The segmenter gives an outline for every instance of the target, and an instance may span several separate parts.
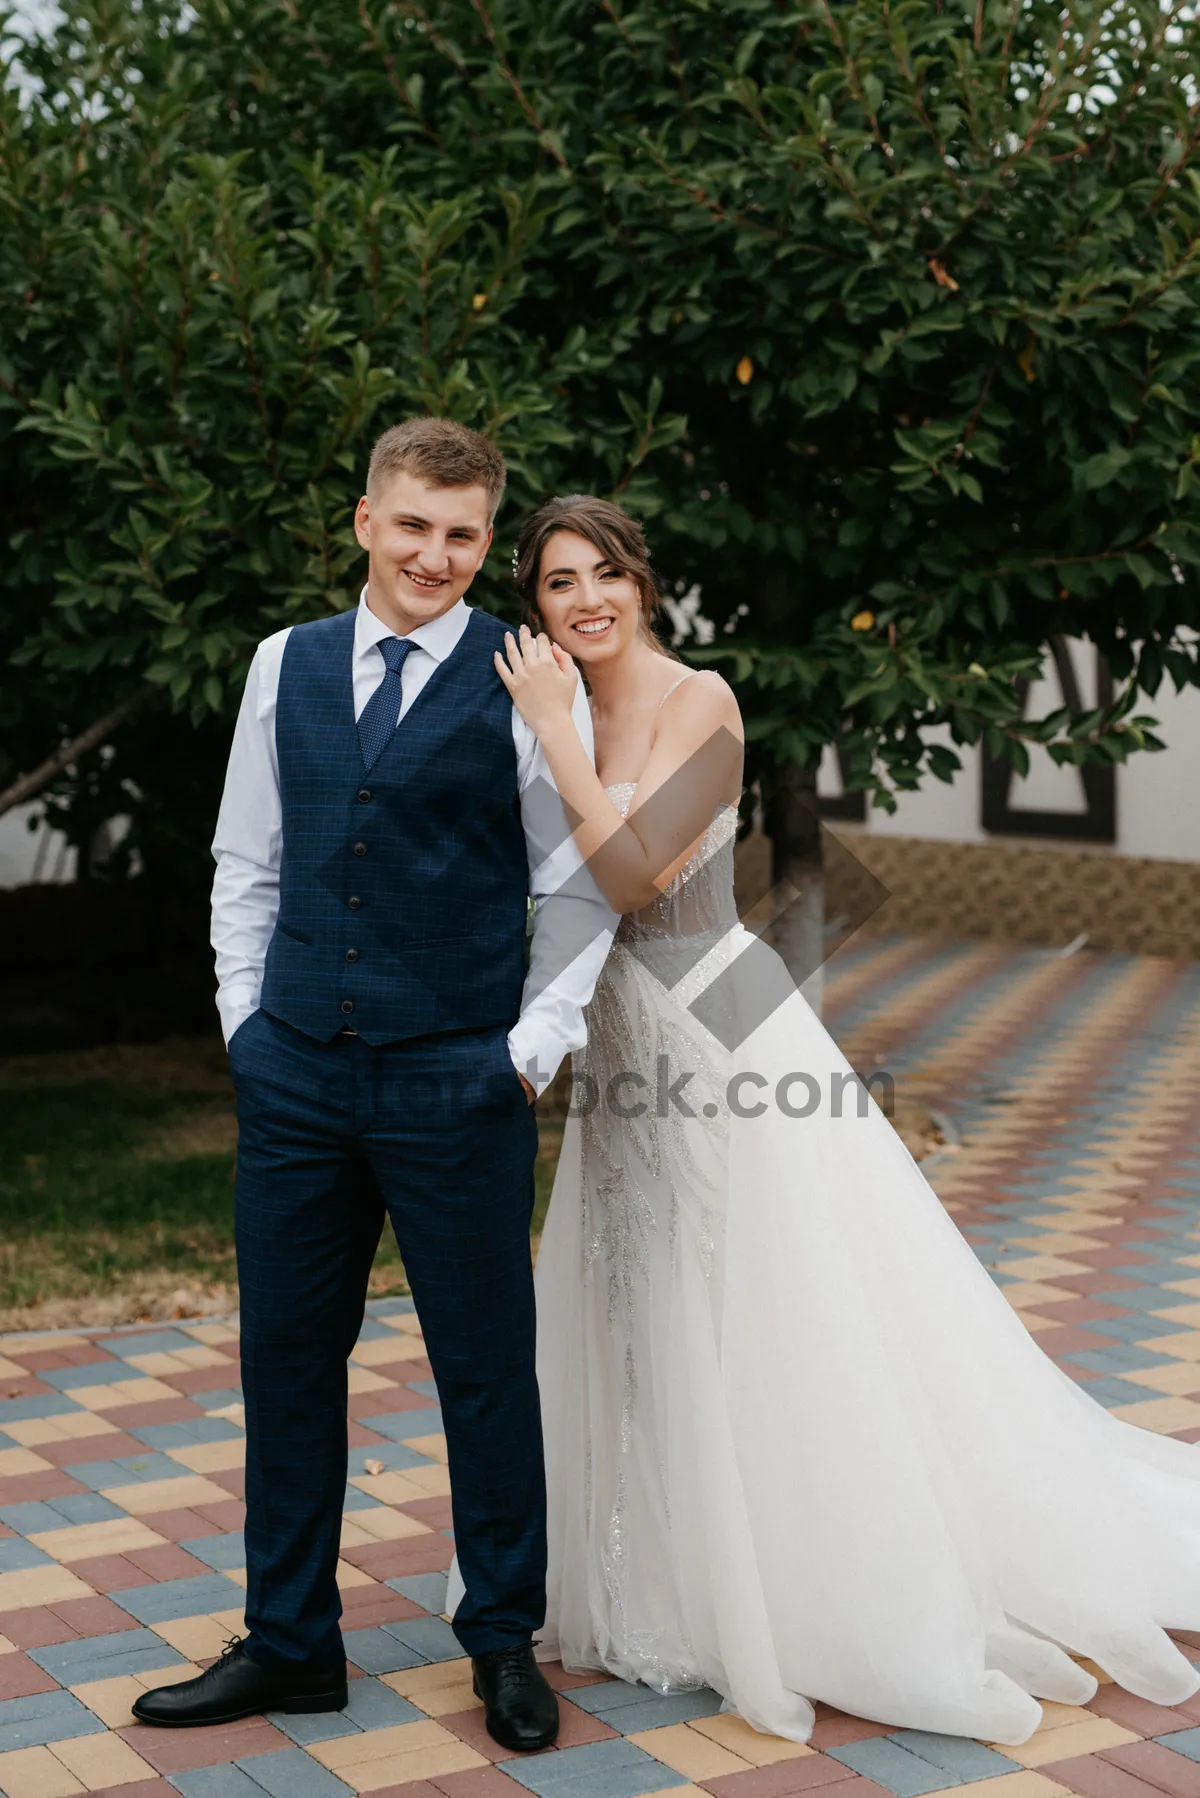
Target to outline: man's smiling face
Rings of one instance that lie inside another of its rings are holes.
[[[401,636],[446,612],[465,594],[483,562],[492,537],[488,491],[482,486],[433,488],[403,470],[380,483],[379,490],[360,499],[355,516],[356,537],[368,554],[368,604],[377,615]]]

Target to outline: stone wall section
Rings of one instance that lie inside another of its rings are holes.
[[[979,844],[873,834],[824,826],[827,877],[826,914],[831,923],[844,920],[841,937],[856,929],[952,938],[975,937],[1062,948],[1085,932],[1089,948],[1200,960],[1200,864],[1129,856],[1108,851],[1028,842],[1010,838]],[[769,843],[755,832],[737,848],[739,905],[751,904],[767,885]],[[880,886],[889,895],[879,904]]]

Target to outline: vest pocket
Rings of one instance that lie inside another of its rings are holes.
[[[277,919],[275,928],[279,933],[304,946],[310,947],[314,945],[314,938],[289,927]]]
[[[412,953],[421,953],[461,943],[491,939],[482,939],[477,931],[459,932],[441,934],[432,934],[428,933],[407,937],[404,941],[388,945],[391,953],[401,955]]]

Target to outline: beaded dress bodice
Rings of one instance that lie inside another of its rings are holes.
[[[623,917],[616,934],[618,944],[650,939],[724,935],[738,920],[734,897],[734,845],[737,833],[738,811],[734,805],[719,805],[701,842],[664,891],[648,905]],[[627,817],[637,783],[625,782],[606,786],[605,791],[623,816]]]

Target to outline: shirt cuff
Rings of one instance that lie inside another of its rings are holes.
[[[218,992],[216,1002],[225,1043],[228,1044],[236,1031],[259,1007],[261,984],[222,987]]]
[[[540,1028],[535,1018],[521,1018],[509,1033],[507,1040],[510,1056],[517,1072],[528,1081],[539,1097],[551,1085],[565,1056],[573,1045],[565,1043],[548,1034],[543,1023]]]

